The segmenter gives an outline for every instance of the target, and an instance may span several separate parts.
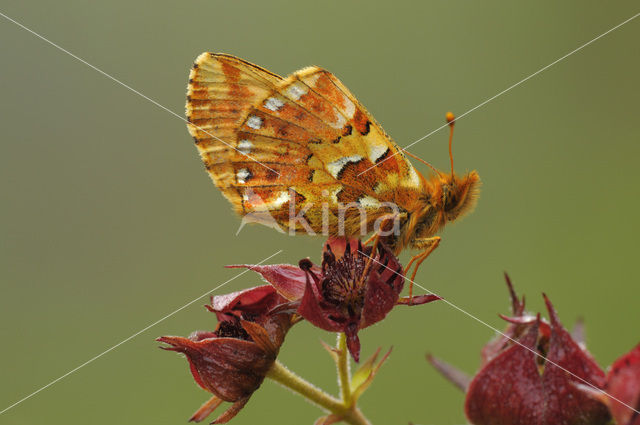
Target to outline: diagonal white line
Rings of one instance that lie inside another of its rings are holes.
[[[197,297],[170,313],[140,330],[123,340],[64,374],[45,385],[32,393],[15,402],[4,409],[0,411],[0,415],[32,397],[89,364],[115,349],[170,317],[196,302],[205,296],[214,292],[228,283],[234,280],[249,271],[251,269],[246,269],[238,274],[212,289]],[[261,264],[282,252],[282,250],[280,250],[256,264]]]
[[[591,44],[610,33],[616,30],[639,16],[640,16],[640,12],[603,33],[566,54],[514,84],[513,84],[500,92],[465,112],[455,118],[452,122],[454,122],[460,119],[490,102],[525,82],[563,60]],[[450,124],[446,123],[416,140],[378,163],[370,167],[357,175],[359,176],[378,166],[394,156],[404,151],[442,129],[449,126]]]
[[[583,382],[589,387],[598,392],[618,402],[638,414],[640,414],[640,411],[613,396],[563,367],[554,362],[549,360],[544,356],[514,339],[462,308],[443,298],[440,298],[443,302],[469,317],[508,339],[514,343],[526,349],[547,362],[559,368],[574,377]],[[387,269],[409,281],[415,285],[431,294],[438,295],[426,288],[389,267],[363,252],[358,249],[358,252]]]
[[[240,153],[253,161],[275,173],[279,176],[280,175],[277,171],[262,163],[246,153],[240,150],[216,136],[212,134],[200,127],[190,122],[185,118],[142,93],[104,71],[93,65],[36,32],[25,26],[19,22],[0,12],[0,16],[15,24],[21,28],[29,32],[47,43],[77,60],[118,84],[122,86],[172,115],[202,131],[208,135]]]

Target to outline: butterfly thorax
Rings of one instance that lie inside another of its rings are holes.
[[[448,223],[457,219],[473,210],[478,196],[480,183],[478,173],[473,171],[462,177],[455,175],[436,175],[429,180],[425,181],[425,196],[418,197],[415,209],[409,212],[401,225],[400,234],[395,238],[385,241],[398,253],[407,247],[422,249],[425,240],[433,237],[443,227]]]

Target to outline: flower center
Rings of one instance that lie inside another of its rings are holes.
[[[218,327],[214,333],[219,337],[224,338],[231,338],[249,341],[251,341],[251,339],[247,332],[244,330],[239,321],[220,321]]]
[[[352,255],[349,243],[347,246],[344,255],[338,260],[329,248],[325,254],[324,260],[322,265],[323,271],[323,279],[320,288],[324,301],[337,307],[342,307],[348,312],[349,316],[355,316],[359,314],[363,306],[367,279],[363,275],[366,263],[366,257],[358,254]]]

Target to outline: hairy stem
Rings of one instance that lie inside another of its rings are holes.
[[[267,373],[267,377],[296,392],[315,404],[327,410],[333,414],[339,417],[345,422],[352,425],[372,425],[364,416],[355,406],[348,406],[342,401],[328,394],[305,380],[289,370],[277,360]]]
[[[350,385],[350,367],[346,342],[346,335],[343,333],[338,333],[337,340],[337,352],[338,358],[336,362],[338,375],[338,380],[342,398],[344,405],[351,406],[352,402],[352,395]]]
[[[338,412],[344,410],[345,407],[341,401],[318,388],[292,372],[280,363],[277,360],[267,374],[267,377],[298,393],[319,406],[324,408],[332,412]]]

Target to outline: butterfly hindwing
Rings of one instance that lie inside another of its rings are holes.
[[[236,138],[237,123],[245,117],[248,109],[259,99],[265,96],[282,78],[262,68],[230,55],[209,53],[203,53],[196,60],[190,74],[187,97],[186,112],[189,130],[195,141],[204,163],[215,183],[234,206],[237,212],[241,212],[241,194],[230,185],[235,181],[234,163],[248,162],[253,164],[257,159],[247,153],[248,147]]]
[[[424,180],[365,109],[336,77],[327,71],[316,67],[305,68],[284,79],[238,59],[223,55],[214,55],[207,58],[207,78],[190,85],[189,93],[201,93],[204,86],[209,104],[203,103],[194,118],[201,120],[238,150],[233,149],[192,129],[205,162],[217,185],[234,205],[237,212],[244,215],[266,213],[283,228],[304,231],[355,234],[360,231],[360,215],[355,207],[366,210],[368,223],[390,211],[383,204],[390,202],[402,205],[424,191]],[[290,221],[293,216],[302,219]]]

